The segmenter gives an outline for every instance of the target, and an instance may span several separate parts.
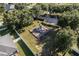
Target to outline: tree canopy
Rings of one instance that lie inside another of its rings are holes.
[[[10,12],[4,13],[4,18],[3,18],[5,26],[6,25],[11,26],[15,26],[16,29],[19,29],[25,26],[26,25],[28,25],[32,23],[33,19],[32,15],[30,15],[30,14],[26,12],[24,14],[24,11],[12,11],[14,12]],[[9,28],[10,28],[10,27],[9,26]]]
[[[54,32],[52,33],[51,31],[52,34],[48,36],[46,36],[46,38],[50,37],[54,37],[53,38],[51,38],[48,40],[44,39],[46,40],[45,43],[44,47],[43,48],[42,55],[56,55],[60,52],[62,52],[64,56],[66,50],[66,52],[67,52],[73,44],[73,42],[72,44],[73,40],[76,40],[78,36],[79,35],[75,35],[78,34],[69,27],[67,27],[62,29],[61,29],[57,32],[55,32],[55,36],[54,36]],[[45,52],[44,53],[44,51],[45,51]]]

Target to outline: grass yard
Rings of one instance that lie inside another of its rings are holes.
[[[32,30],[34,28],[38,27],[41,23],[41,21],[37,20],[33,21],[33,24],[32,24],[25,28],[28,30]]]
[[[28,26],[29,27],[25,27],[25,31],[19,34],[22,36],[23,40],[26,44],[27,45],[29,46],[31,50],[35,55],[39,53],[41,50],[41,45],[36,44],[39,42],[37,42],[37,38],[36,38],[27,30],[31,30],[37,27],[41,24],[41,21],[37,20],[36,20],[32,22],[34,23],[33,24]]]
[[[26,31],[20,34],[22,36],[23,40],[28,47],[30,47],[30,49],[35,55],[39,53],[41,50],[41,46],[37,44],[37,43],[36,39],[37,40],[27,29]]]

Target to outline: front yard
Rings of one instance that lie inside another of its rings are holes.
[[[37,40],[27,29],[26,31],[20,34],[22,36],[23,40],[25,43],[35,55],[39,53],[41,50],[41,46],[36,43],[39,43],[35,40]]]
[[[34,37],[29,31],[37,27],[41,24],[41,21],[37,20],[35,21],[34,21],[32,25],[29,26],[24,28],[26,30],[24,32],[20,33],[20,34],[23,39],[23,40],[28,47],[30,47],[30,50],[36,55],[41,52],[42,48],[41,50],[42,46],[41,44],[38,44],[37,38]]]

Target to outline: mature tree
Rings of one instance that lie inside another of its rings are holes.
[[[73,17],[71,18],[73,18],[70,23],[71,24],[69,24],[71,28],[75,30],[75,29],[79,27],[79,14],[78,16],[79,12],[77,10],[73,10],[75,11],[72,11]]]
[[[65,29],[66,26],[70,26],[73,30],[77,28],[78,28],[79,24],[79,17],[78,12],[79,14],[78,10],[74,10],[70,12],[68,11],[69,12],[65,12],[62,14],[63,15],[59,17],[59,20],[58,25],[59,25],[63,28],[64,27]]]
[[[26,25],[28,25],[32,23],[33,19],[32,14],[31,16],[28,12],[24,12],[23,10],[20,11],[19,9],[18,11],[16,10],[12,12],[10,12],[4,13],[4,23],[6,26],[7,24],[10,29],[10,26],[13,27],[17,28],[15,29],[20,29]]]
[[[17,3],[19,4],[15,4],[15,9],[20,10],[24,9],[24,5],[21,3]]]
[[[63,55],[65,55],[65,53],[69,50],[72,45],[73,40],[76,40],[77,38],[76,32],[74,31],[69,27],[68,28],[64,28],[58,31],[55,35],[55,36],[52,37],[54,38],[49,37],[52,35],[50,35],[45,37],[50,39],[48,40],[47,41],[46,39],[45,44],[43,48],[42,55],[57,55],[57,53],[62,52]],[[53,34],[54,36],[54,32],[53,32],[52,36]],[[51,33],[52,33],[52,32],[51,31]]]
[[[40,15],[41,5],[37,4],[36,3],[36,7],[35,5],[31,10],[34,17],[38,17]]]
[[[3,22],[4,20],[4,25],[6,25],[8,29],[12,30],[11,29],[13,28],[14,23],[14,19],[11,13],[5,12],[7,13],[4,13],[3,17],[4,15]]]
[[[0,13],[3,13],[4,11],[4,7],[2,3],[0,5]]]

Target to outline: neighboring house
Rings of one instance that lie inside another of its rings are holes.
[[[14,43],[13,42],[12,38],[11,38],[10,34],[6,34],[6,35],[0,37],[0,56],[12,56],[16,55],[17,51],[17,50]]]
[[[44,20],[46,22],[49,24],[54,25],[52,24],[57,25],[58,21],[57,17],[53,17],[47,16],[49,17],[45,17]]]
[[[13,10],[15,8],[15,4],[11,3],[5,3],[4,6],[5,11]]]
[[[44,23],[52,25],[57,25],[58,21],[58,18],[56,17],[51,17],[48,15],[42,15],[37,18],[39,19],[43,19],[41,20],[45,22]]]

